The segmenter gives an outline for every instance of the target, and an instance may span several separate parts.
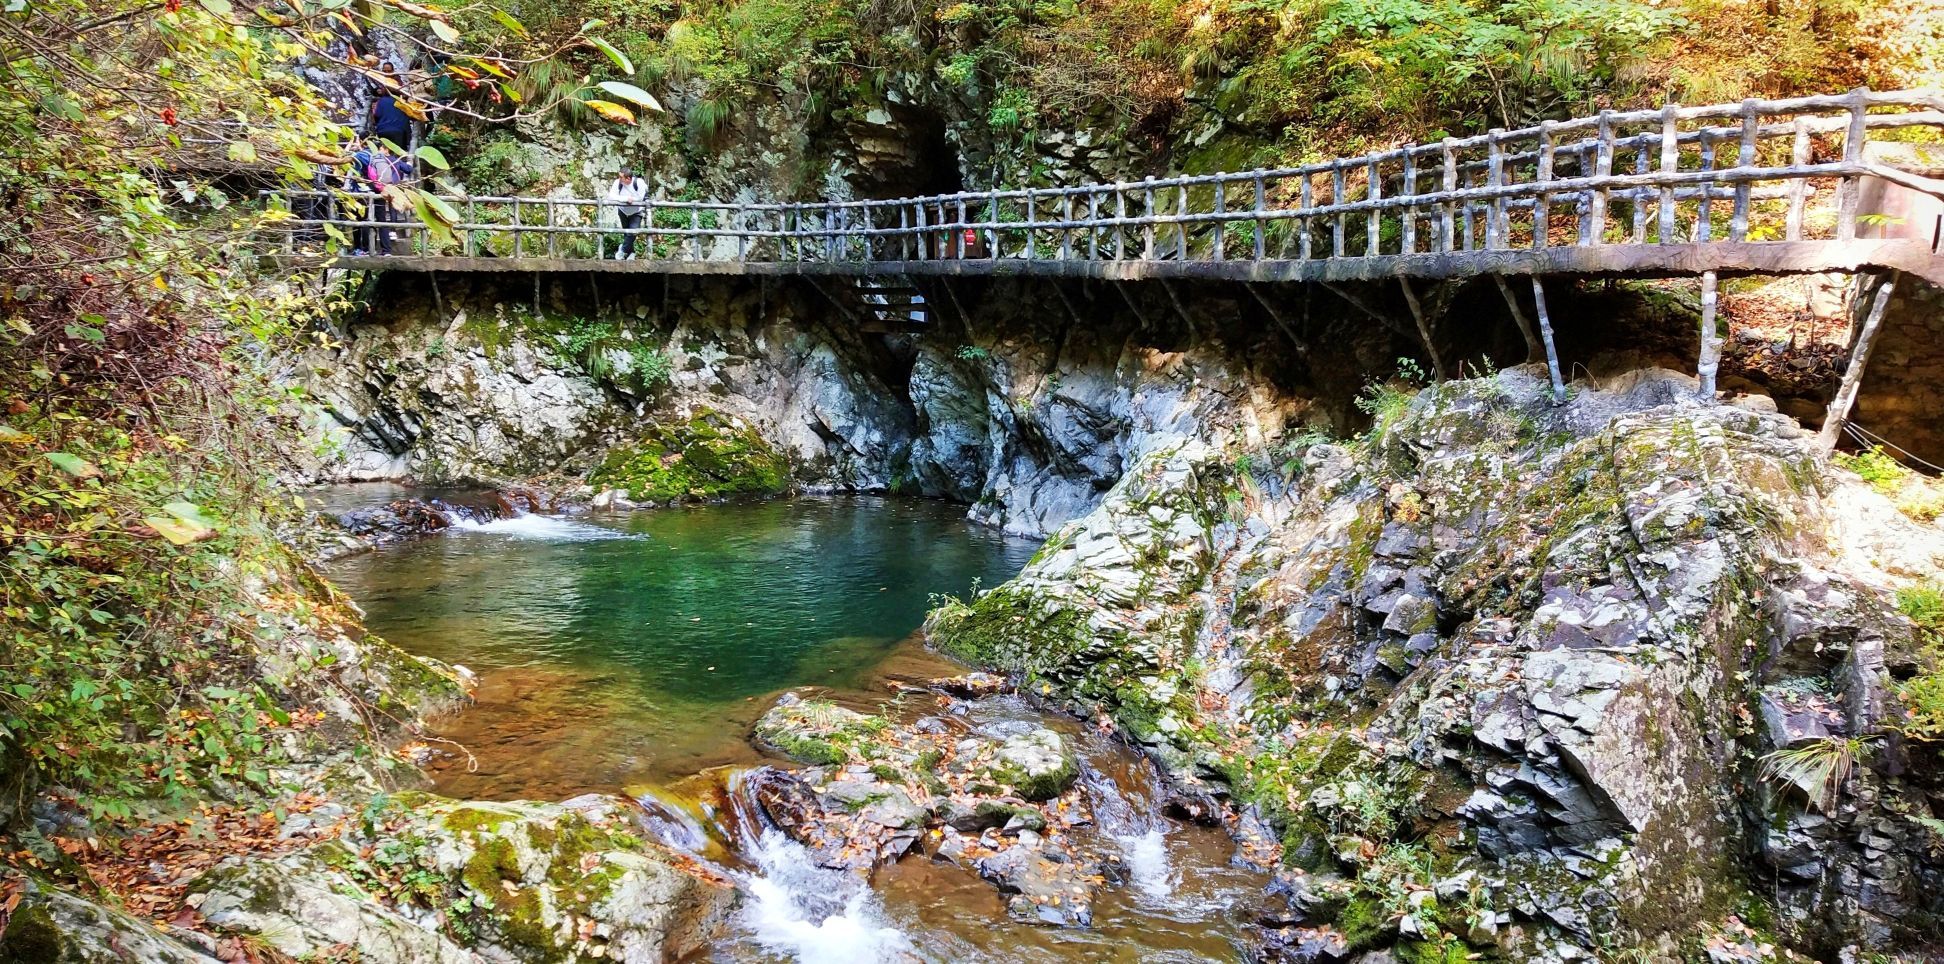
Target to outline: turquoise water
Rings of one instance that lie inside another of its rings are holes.
[[[907,638],[920,626],[932,593],[964,593],[978,579],[991,586],[1013,575],[1037,547],[964,522],[962,508],[933,502],[846,497],[668,509],[570,519],[532,516],[463,528],[344,560],[330,574],[366,611],[366,627],[411,652],[464,665],[481,675],[478,705],[445,722],[437,735],[453,742],[433,768],[443,792],[482,797],[543,797],[656,783],[752,756],[744,741],[748,725],[780,690],[806,685],[867,690],[900,660],[916,672],[943,670],[915,653]]]

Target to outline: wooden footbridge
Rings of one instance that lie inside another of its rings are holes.
[[[1414,145],[1288,168],[906,198],[795,203],[653,200],[634,235],[636,259],[616,260],[622,236],[611,204],[581,198],[443,196],[452,238],[439,246],[427,225],[371,220],[369,198],[335,192],[281,192],[272,201],[290,214],[272,223],[270,243],[287,258],[323,259],[352,270],[440,272],[572,272],[853,276],[867,289],[898,290],[897,280],[931,276],[1015,275],[1116,280],[1194,279],[1325,284],[1397,280],[1430,347],[1430,328],[1410,283],[1494,275],[1530,341],[1537,342],[1505,278],[1528,276],[1557,391],[1563,394],[1540,279],[1545,276],[1700,276],[1703,293],[1701,380],[1711,398],[1719,348],[1713,318],[1717,275],[1879,271],[1907,273],[1944,286],[1944,161],[1924,160],[1944,153],[1944,92],[1855,90],[1845,94],[1622,112]],[[326,251],[327,225],[346,237],[362,227],[396,234],[389,256]],[[1857,374],[1889,294],[1881,287],[1850,369]]]

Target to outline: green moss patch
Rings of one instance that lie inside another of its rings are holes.
[[[748,424],[723,413],[705,409],[685,421],[653,424],[638,442],[614,448],[588,478],[596,489],[623,489],[633,501],[659,503],[706,500],[734,495],[774,495],[788,490],[790,462]]]

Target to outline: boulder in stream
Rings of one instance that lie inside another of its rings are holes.
[[[259,937],[283,954],[302,958],[353,946],[368,959],[398,964],[462,964],[483,960],[556,960],[590,958],[645,962],[677,958],[709,946],[719,935],[737,896],[728,879],[645,838],[636,821],[637,805],[623,798],[582,797],[567,804],[462,802],[409,793],[359,831],[290,854],[235,862],[209,872],[192,887],[192,898],[209,925]]]

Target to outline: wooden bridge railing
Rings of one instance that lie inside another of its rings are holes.
[[[1867,139],[1937,140],[1944,131],[1944,93],[1857,91],[1848,94],[1621,112],[1421,144],[1296,167],[1076,186],[982,191],[916,198],[798,203],[651,201],[636,240],[641,260],[867,264],[967,259],[1117,262],[1342,259],[1625,244],[1842,240],[1858,237],[1860,180],[1869,175],[1944,197],[1944,183],[1870,161],[1863,152]],[[274,226],[287,254],[321,253],[324,226],[383,228],[401,237],[397,252],[477,258],[571,260],[611,257],[622,238],[610,204],[579,198],[446,196],[444,202],[459,215],[454,242],[436,250],[424,224],[378,220],[368,194],[281,192],[272,201],[292,214]]]

